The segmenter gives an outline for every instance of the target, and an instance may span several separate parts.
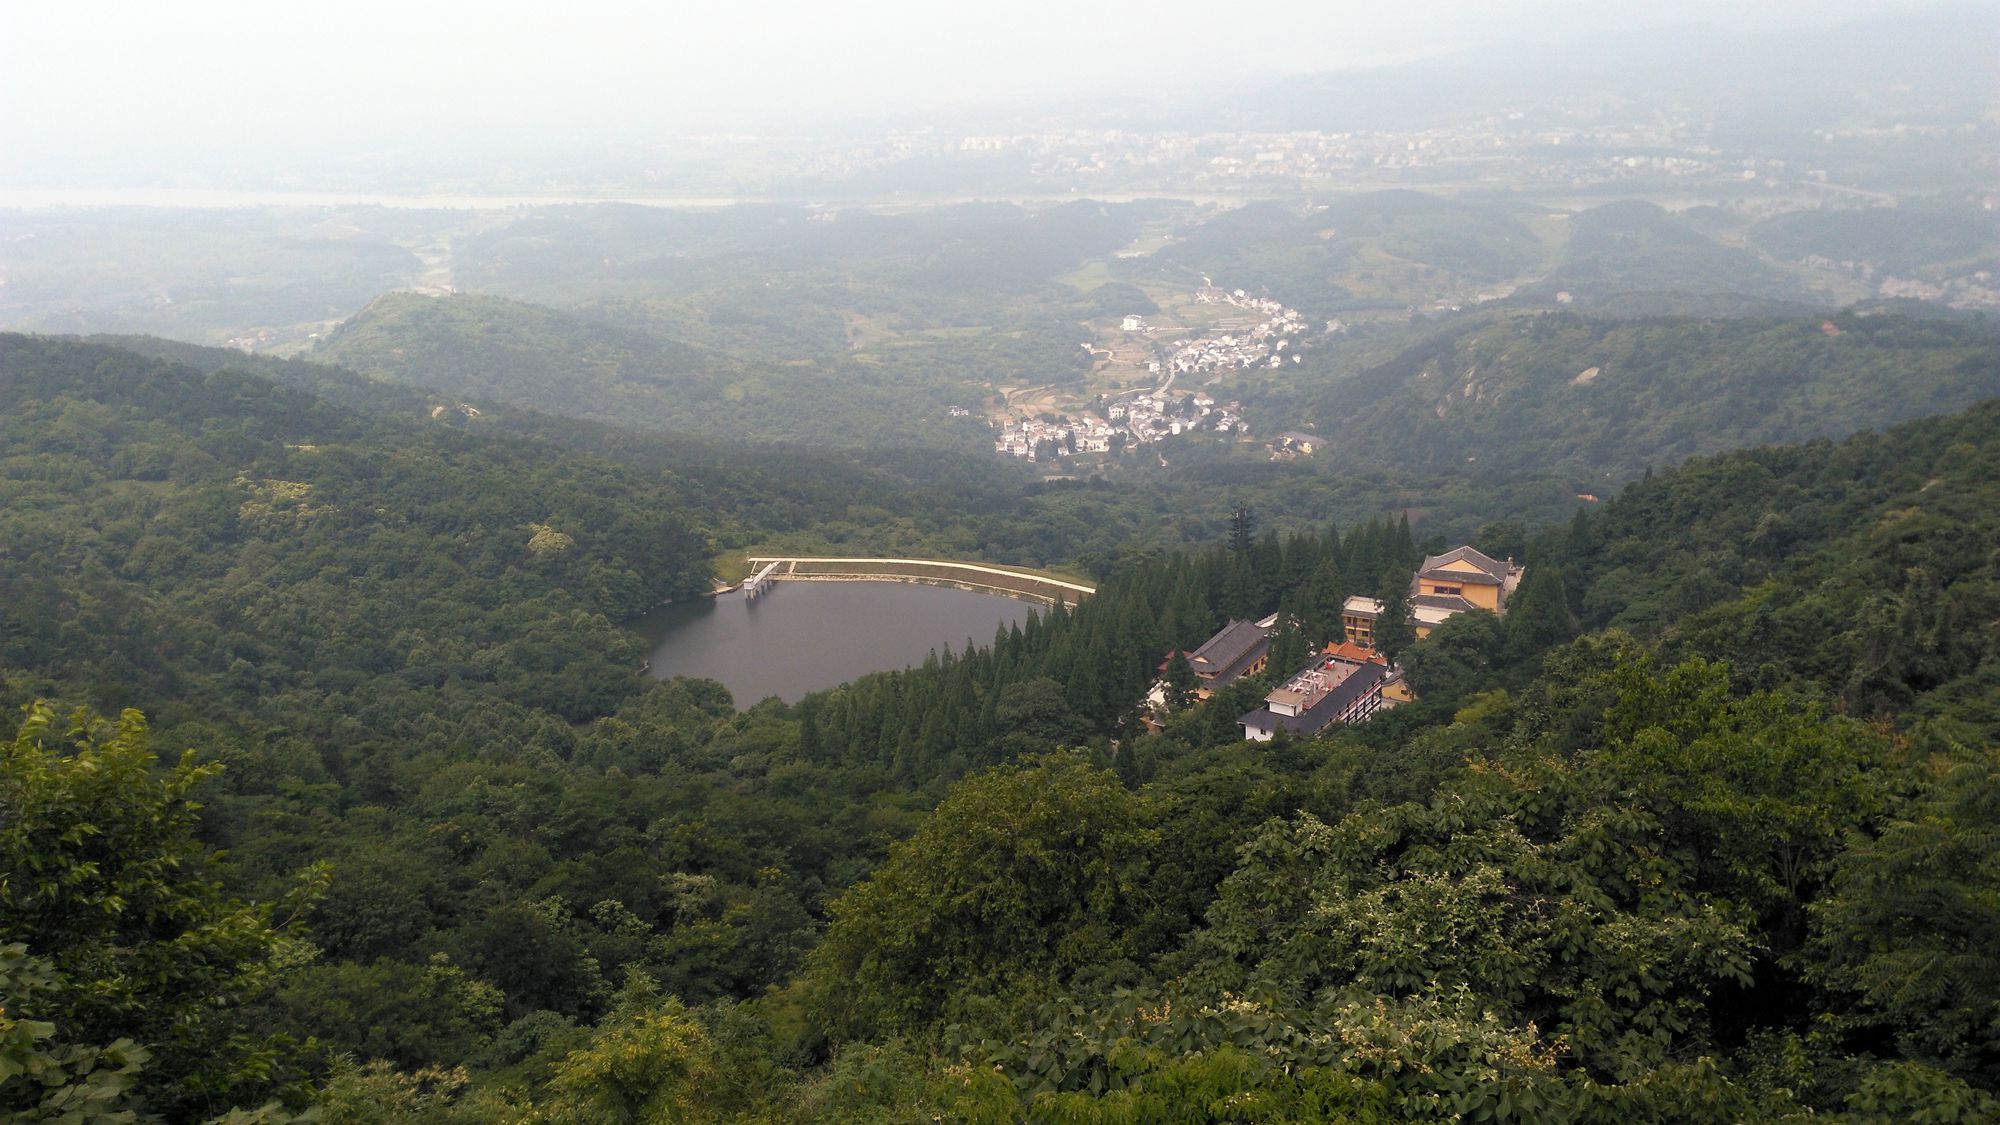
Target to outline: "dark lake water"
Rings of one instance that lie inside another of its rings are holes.
[[[658,679],[681,675],[720,680],[742,708],[774,694],[789,702],[871,672],[897,669],[922,662],[930,650],[963,649],[968,639],[979,644],[990,643],[998,624],[1023,622],[1035,603],[1007,597],[948,588],[893,582],[778,582],[757,599],[747,601],[740,591],[663,606],[630,624],[652,643],[651,671]]]

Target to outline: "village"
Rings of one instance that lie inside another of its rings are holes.
[[[1183,376],[1202,381],[1230,372],[1302,362],[1298,345],[1307,328],[1302,314],[1273,299],[1248,295],[1244,289],[1224,290],[1206,278],[1192,296],[1196,305],[1224,305],[1244,310],[1263,318],[1251,326],[1162,342],[1151,339],[1160,330],[1137,313],[1121,317],[1120,332],[1148,342],[1155,357],[1145,361],[1145,373],[1160,380],[1156,390],[1125,394],[1103,404],[1099,413],[1045,414],[1028,418],[1006,416],[996,419],[995,454],[1040,462],[1071,455],[1116,453],[1195,431],[1245,438],[1249,432],[1239,402],[1221,402],[1202,389],[1173,394],[1173,384]],[[1081,346],[1094,354],[1112,355],[1087,342]]]
[[[1153,392],[1105,407],[1105,418],[1006,419],[995,441],[996,452],[1037,462],[1079,453],[1112,453],[1202,429],[1230,436],[1248,434],[1237,403],[1218,404],[1210,394],[1194,393],[1178,397]]]

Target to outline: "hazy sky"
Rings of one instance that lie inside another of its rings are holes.
[[[139,0],[0,0],[0,162],[145,156],[176,146],[207,150],[287,140],[296,146],[391,144],[463,130],[585,136],[636,128],[681,128],[812,121],[838,113],[1050,96],[1079,91],[1392,62],[1510,39],[1559,41],[1610,30],[1702,22],[1742,28],[1789,26],[1923,6],[1922,0],[1463,0],[1212,0],[965,2],[961,0],[764,0],[656,0],[652,3],[377,0]]]

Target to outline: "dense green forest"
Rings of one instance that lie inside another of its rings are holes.
[[[1720,455],[1654,474],[1565,525],[1493,518],[1470,538],[1530,568],[1507,618],[1467,613],[1417,643],[1391,617],[1382,630],[1422,699],[1328,739],[1244,745],[1233,722],[1266,685],[1236,685],[1143,734],[1132,712],[1163,651],[1196,643],[1227,618],[1281,611],[1278,668],[1331,636],[1347,594],[1393,595],[1441,533],[1375,506],[1237,535],[1205,514],[1126,551],[1080,533],[1049,550],[1099,549],[1100,595],[914,669],[741,711],[714,683],[642,681],[619,615],[706,583],[709,552],[756,535],[812,534],[821,514],[956,546],[1005,541],[1027,514],[1136,526],[1177,495],[1164,485],[1008,490],[848,464],[743,489],[692,446],[521,413],[430,418],[424,396],[302,364],[275,381],[190,352],[181,364],[100,345],[0,337],[0,702],[26,716],[0,762],[0,1109],[28,1120],[124,1111],[174,1120],[571,1121],[1989,1120],[2000,1111],[2000,961],[1994,957],[2000,578],[2000,407],[1992,402],[1884,432]]]
[[[1440,332],[1355,375],[1293,388],[1342,467],[1390,463],[1421,472],[1471,464],[1506,475],[1540,470],[1582,485],[1624,481],[1691,456],[1759,444],[1835,436],[1966,406],[2000,387],[2000,334],[1986,317],[1934,321],[1887,314],[1773,319],[1607,318],[1558,312],[1498,317]]]

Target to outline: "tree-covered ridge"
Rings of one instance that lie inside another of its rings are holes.
[[[2000,251],[2000,219],[1970,205],[1932,204],[1893,208],[1795,212],[1773,217],[1752,228],[1750,237],[1757,246],[1791,261],[1820,258],[1921,277],[1933,276],[1936,267],[1956,265],[1989,266]]]
[[[316,358],[392,382],[425,384],[445,393],[491,398],[587,418],[647,422],[664,429],[694,430],[703,412],[715,413],[732,387],[743,387],[753,373],[742,361],[641,333],[612,327],[539,306],[472,294],[439,298],[398,291],[380,296],[326,337],[313,352]]]
[[[1133,839],[1121,865],[1057,868],[1037,859],[1056,832],[960,857],[978,821],[1019,824],[1097,783],[1057,762],[967,783],[833,915],[809,977],[839,995],[892,965],[894,986],[826,1007],[836,1035],[916,1035],[1008,1077],[1034,1120],[1173,1120],[1174,1097],[1242,1098],[1275,1121],[1300,1112],[1339,1120],[1497,1120],[1984,1119],[1994,1113],[2000,965],[1977,932],[1996,923],[1991,687],[2000,408],[1990,405],[1852,440],[1731,455],[1658,476],[1528,555],[1597,622],[1617,603],[1653,611],[1630,620],[1664,648],[1613,631],[1550,650],[1517,609],[1498,630],[1467,614],[1409,651],[1410,676],[1430,698],[1381,730],[1245,756],[1217,749],[1196,722],[1174,722],[1118,765],[1149,779],[1127,810],[1099,796],[1090,807]],[[1075,928],[1105,953],[1095,965],[1011,953],[1011,924],[1039,924],[1031,907],[1088,871],[1104,907],[1048,931],[1054,948]],[[1163,948],[1145,923],[1096,934],[1104,918],[1161,913],[1184,893],[1186,839],[1219,840],[1235,845]],[[955,989],[903,941],[949,924],[950,963],[1034,966],[1030,978]],[[1773,508],[1795,522],[1785,546],[1752,546],[1735,570],[1713,570]],[[1749,584],[1740,601],[1707,606],[1670,593],[1694,580]],[[933,1103],[972,1114],[983,1092],[945,1084]],[[1917,591],[1891,580],[1928,567],[1947,575]],[[1457,709],[1448,724],[1402,726],[1441,704]],[[1853,617],[1822,611],[1822,600],[1874,606]]]
[[[634,643],[609,623],[666,598],[707,588],[707,546],[669,478],[646,478],[582,456],[430,426],[373,419],[255,377],[223,371],[206,376],[113,349],[8,336],[0,341],[7,575],[3,660],[12,667],[155,700],[216,696],[248,704],[291,692],[380,694],[384,677],[398,685],[484,684],[578,716],[601,711],[636,688]]]
[[[1623,201],[1603,205],[1572,215],[1560,262],[1530,291],[1545,298],[1566,291],[1585,305],[1601,304],[1620,294],[1647,293],[1722,294],[1803,300],[1816,296],[1804,282],[1750,250],[1723,245],[1700,231],[1690,219],[1648,202]]]
[[[733,441],[810,440],[825,447],[975,448],[987,437],[981,422],[947,414],[947,406],[977,407],[999,382],[1030,386],[1077,378],[1088,365],[1081,319],[1140,311],[1151,302],[1087,296],[1058,281],[1059,276],[1132,241],[1149,206],[1078,203],[1037,209],[1000,205],[948,207],[908,215],[753,206],[694,216],[643,207],[605,207],[533,215],[467,236],[454,253],[467,292],[440,299],[405,293],[384,294],[320,341],[313,355],[377,376],[628,426],[702,434]]]
[[[2000,387],[2000,337],[1983,318],[1955,323],[1845,314],[1828,318],[1705,320],[1684,317],[1621,320],[1548,313],[1507,317],[1438,336],[1375,368],[1327,386],[1305,408],[1343,465],[1389,463],[1424,472],[1471,465],[1505,476],[1535,469],[1568,475],[1582,491],[1625,481],[1651,468],[1734,448],[1836,436],[1966,406]]]
[[[1635,484],[1598,518],[1573,528],[1568,573],[1586,625],[1621,627],[1662,634],[1670,650],[1727,654],[1744,684],[1788,682],[1827,695],[1855,714],[1936,721],[1969,743],[1999,738],[2000,631],[1994,629],[1994,607],[2000,599],[2000,532],[1993,515],[2000,472],[2000,402],[1986,401],[1964,412],[1829,443],[1751,450],[1695,462]]]
[[[1121,271],[1134,277],[1209,275],[1258,292],[1271,294],[1315,317],[1347,316],[1372,310],[1399,310],[1450,296],[1471,301],[1484,287],[1501,286],[1539,275],[1549,250],[1539,233],[1522,221],[1530,209],[1474,204],[1408,191],[1384,191],[1344,197],[1323,207],[1299,207],[1270,202],[1252,203],[1186,226],[1173,243],[1140,260],[1121,263]]]
[[[1267,525],[1294,531],[1352,524],[1416,508],[1444,535],[1468,535],[1498,510],[1568,515],[1575,507],[1573,490],[1548,478],[1497,480],[1489,473],[1421,476],[1382,466],[1328,475],[1309,464],[1214,456],[1212,447],[1176,449],[1175,468],[1118,480],[1047,480],[991,456],[930,449],[843,450],[800,443],[747,443],[688,434],[635,431],[475,398],[476,420],[457,412],[460,396],[365,378],[343,368],[142,337],[98,337],[91,340],[211,373],[253,374],[369,415],[418,420],[445,406],[439,421],[495,436],[553,445],[617,462],[640,472],[671,472],[690,509],[706,516],[715,547],[793,553],[957,558],[1036,567],[1072,565],[1102,580],[1136,560],[1215,540],[1226,531],[1235,504],[1248,502],[1267,514]]]

